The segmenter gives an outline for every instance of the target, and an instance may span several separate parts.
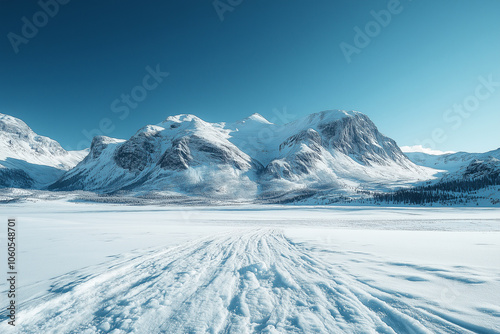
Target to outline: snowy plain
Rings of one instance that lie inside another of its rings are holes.
[[[357,333],[500,333],[500,208],[420,208],[272,206],[178,207],[70,203],[62,200],[5,204],[0,207],[0,220],[6,222],[0,230],[0,245],[5,245],[7,218],[17,217],[19,236],[19,272],[17,325],[14,329],[5,322],[6,280],[0,280],[1,333]],[[6,251],[1,246],[1,263],[5,264]]]

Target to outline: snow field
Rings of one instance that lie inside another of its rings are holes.
[[[262,206],[210,208],[134,207],[103,205],[89,205],[52,202],[48,205],[32,204],[2,206],[2,217],[17,215],[20,229],[20,308],[18,324],[14,330],[3,321],[0,325],[0,332],[39,333],[357,333],[500,333],[500,309],[496,297],[500,291],[500,223],[496,209],[425,209],[331,208]],[[2,281],[0,293],[4,295],[6,286]]]

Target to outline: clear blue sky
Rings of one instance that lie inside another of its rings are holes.
[[[66,148],[74,148],[86,140],[82,131],[96,129],[103,118],[109,119],[114,129],[106,134],[112,137],[127,138],[144,125],[158,123],[168,116],[181,113],[192,113],[208,121],[235,121],[257,112],[269,119],[275,118],[273,110],[285,108],[295,118],[326,109],[358,110],[368,115],[383,133],[395,139],[399,145],[414,145],[425,140],[437,150],[485,151],[500,147],[500,85],[485,88],[478,77],[500,82],[500,1],[494,0],[403,0],[395,7],[393,1],[333,0],[246,0],[224,12],[222,22],[211,0],[176,1],[74,0],[61,6],[53,18],[37,12],[42,10],[37,1],[0,0],[0,112],[21,118],[38,133],[56,139]],[[147,65],[154,69],[158,63],[168,75],[158,86],[151,80],[146,82],[152,89],[122,121],[123,112],[114,113],[111,104],[118,99],[115,109],[124,106],[120,94],[141,93]],[[343,42],[355,47],[355,26],[364,31],[368,24],[372,37],[368,46],[360,44],[349,64],[340,46]],[[23,16],[32,24],[35,18],[40,26],[35,36],[29,36],[22,43],[9,32],[23,38]],[[388,24],[375,24],[371,11],[379,12],[389,8],[394,11]],[[465,103],[470,111],[466,114],[448,109]]]

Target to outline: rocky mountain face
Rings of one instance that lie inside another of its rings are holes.
[[[463,178],[476,179],[485,176],[493,175],[494,174],[498,175],[500,170],[500,160],[494,157],[490,157],[486,160],[480,160],[476,159],[469,163],[465,168],[465,169],[460,171]]]
[[[30,127],[21,120],[11,116],[0,114],[0,187],[33,188],[42,188],[55,181],[84,158],[87,153],[86,151],[67,151],[62,148],[59,143],[47,137],[41,136],[32,131]]]
[[[353,111],[332,110],[313,114],[293,122],[282,125],[273,124],[257,113],[235,123],[209,123],[193,115],[179,115],[170,117],[158,124],[145,126],[127,140],[104,137],[95,137],[88,151],[66,151],[55,140],[35,134],[22,120],[0,113],[0,187],[58,190],[86,190],[101,194],[117,194],[167,198],[199,198],[235,201],[289,202],[311,198],[311,203],[329,203],[336,199],[387,193],[394,189],[402,189],[398,193],[402,200],[415,197],[420,188],[420,198],[425,202],[439,191],[452,192],[455,199],[462,198],[456,194],[465,191],[479,198],[478,191],[493,192],[500,183],[500,149],[484,153],[456,153],[437,155],[414,152],[404,154],[394,140],[383,135],[366,115]]]
[[[149,125],[144,127],[126,141],[103,137],[94,137],[88,157],[52,185],[48,189],[67,190],[81,189],[102,192],[111,192],[121,190],[158,191],[199,195],[219,194],[221,196],[235,194],[241,191],[251,195],[256,185],[249,179],[252,174],[252,159],[228,141],[229,132],[220,124],[211,124],[191,115],[180,115],[169,118],[157,125]]]
[[[478,179],[496,173],[500,170],[500,148],[495,150],[484,153],[473,153],[461,152],[438,155],[434,155],[416,152],[405,154],[416,164],[437,169],[441,171],[441,177],[436,181],[445,182],[455,180],[464,180],[469,181],[473,179]]]
[[[48,188],[54,190],[89,190],[99,192],[114,192],[128,190],[141,193],[156,191],[178,193],[216,198],[246,199],[287,198],[306,193],[311,194],[328,191],[337,194],[352,193],[356,188],[371,189],[385,189],[407,185],[432,178],[435,170],[415,165],[401,151],[393,140],[381,134],[368,117],[362,113],[333,110],[315,114],[285,125],[272,124],[258,114],[234,123],[208,123],[193,115],[181,115],[170,117],[158,124],[145,126],[126,141],[103,137],[94,138],[88,156]]]

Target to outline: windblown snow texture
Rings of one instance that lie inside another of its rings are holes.
[[[323,261],[313,251],[291,241],[279,230],[266,228],[204,238],[174,247],[145,253],[134,258],[110,263],[61,276],[55,280],[48,292],[24,305],[19,316],[19,330],[25,333],[241,333],[436,333],[495,332],[491,328],[461,320],[411,297],[411,292],[403,295],[379,288],[370,282],[356,277],[343,268]],[[416,275],[427,276],[431,268],[415,267]],[[408,280],[426,279],[414,276]],[[440,270],[435,273],[445,275]]]

